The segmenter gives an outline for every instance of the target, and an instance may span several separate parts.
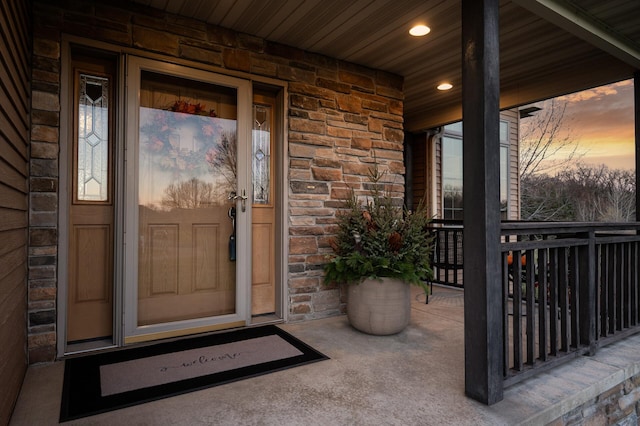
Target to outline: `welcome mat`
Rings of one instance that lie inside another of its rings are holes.
[[[60,422],[71,420],[235,381],[326,359],[327,357],[276,326],[269,325],[218,334],[185,339],[66,360],[60,416]]]

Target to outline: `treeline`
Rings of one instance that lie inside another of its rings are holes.
[[[610,169],[606,166],[591,166],[580,164],[576,167],[559,172],[554,176],[543,174],[531,174],[521,179],[521,220],[550,221],[606,222],[622,222],[635,221],[636,190],[635,179],[635,171],[615,169]]]

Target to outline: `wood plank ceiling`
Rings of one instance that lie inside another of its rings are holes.
[[[405,76],[405,126],[407,130],[417,131],[461,119],[460,18],[461,0],[133,0],[138,3],[291,46]],[[501,84],[501,107],[508,108],[629,78],[640,68],[640,0],[500,0]],[[421,39],[408,35],[408,28],[419,21],[431,27],[431,33]],[[441,81],[449,81],[455,86],[449,92],[439,92],[436,87]]]

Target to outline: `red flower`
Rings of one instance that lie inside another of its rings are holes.
[[[402,239],[401,235],[397,232],[394,231],[394,232],[390,234],[389,239],[389,244],[392,251],[397,252],[401,249],[402,245]]]
[[[367,224],[371,224],[372,222],[372,218],[371,214],[367,211],[365,209],[362,214],[363,217],[367,223]]]

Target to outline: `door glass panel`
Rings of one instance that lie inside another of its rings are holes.
[[[270,149],[271,131],[270,127],[272,110],[270,106],[254,104],[253,111],[252,163],[253,179],[253,204],[270,204],[270,180],[271,154]]]
[[[77,168],[76,175],[76,201],[108,201],[108,186],[109,146],[108,141],[109,115],[108,111],[109,105],[109,79],[102,77],[79,74],[78,133],[76,155]]]
[[[232,247],[235,232],[232,210],[233,202],[229,200],[229,194],[236,191],[237,169],[236,139],[237,129],[237,89],[145,71],[142,70],[140,88],[139,126],[138,231],[138,325],[147,325],[202,318],[235,313],[236,281]]]

